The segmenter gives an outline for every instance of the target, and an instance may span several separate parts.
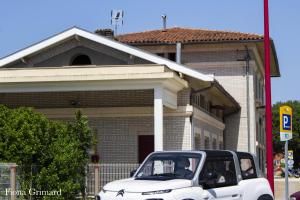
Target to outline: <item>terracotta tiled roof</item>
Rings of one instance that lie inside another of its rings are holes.
[[[254,34],[235,32],[226,31],[208,30],[202,29],[180,28],[169,28],[165,30],[159,29],[161,30],[155,30],[142,32],[132,33],[121,35],[117,37],[119,41],[126,43],[133,44],[149,44],[162,43],[171,44],[179,42],[184,43],[212,42],[231,41],[242,41],[255,40],[259,40],[263,39],[263,36]]]

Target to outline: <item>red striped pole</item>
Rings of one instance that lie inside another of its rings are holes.
[[[274,178],[273,159],[273,155],[272,128],[272,114],[271,93],[271,88],[270,67],[270,47],[269,26],[269,15],[268,0],[264,0],[264,47],[265,69],[265,83],[266,111],[266,118],[265,116],[266,122],[266,146],[267,168],[267,178],[269,182],[271,188],[274,194]]]

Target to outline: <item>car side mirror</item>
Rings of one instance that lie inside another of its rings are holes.
[[[134,177],[133,176],[136,172],[138,170],[134,169],[136,170],[132,170],[130,173],[130,177]]]

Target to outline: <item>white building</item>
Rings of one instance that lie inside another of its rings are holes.
[[[233,143],[241,139],[239,133],[229,131],[226,124],[237,123],[240,115],[240,105],[224,88],[228,89],[235,96],[228,85],[236,83],[219,78],[218,74],[215,76],[202,67],[207,65],[182,65],[135,47],[130,46],[107,37],[96,34],[77,28],[72,28],[1,59],[0,64],[0,103],[10,107],[29,106],[53,119],[70,120],[74,115],[75,110],[80,109],[87,115],[91,126],[98,137],[98,148],[101,163],[140,163],[148,153],[154,150],[187,150],[203,148],[216,149],[224,149],[224,138],[231,138]],[[186,58],[189,54],[182,54],[182,61]],[[227,66],[228,62],[223,63]],[[218,82],[217,77],[222,84]]]
[[[127,34],[118,37],[119,41],[129,44],[181,63],[189,68],[208,75],[213,74],[215,78],[241,106],[241,110],[230,115],[223,116],[225,126],[224,135],[224,140],[225,148],[235,150],[252,152],[258,155],[261,165],[265,162],[265,123],[264,112],[265,100],[264,95],[265,91],[264,78],[264,59],[263,36],[259,35],[224,31],[216,31],[199,29],[177,28],[171,28]],[[276,50],[273,41],[271,41],[271,77],[279,77],[280,73],[277,59]],[[203,97],[199,104],[205,105],[208,100]],[[200,141],[204,141],[207,139],[201,136]],[[199,132],[196,128],[196,135]]]

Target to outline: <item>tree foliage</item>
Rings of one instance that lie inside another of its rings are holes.
[[[13,162],[18,164],[18,174],[21,190],[28,191],[30,187],[40,191],[48,191],[61,190],[61,196],[32,196],[32,199],[74,199],[80,192],[84,193],[85,181],[85,168],[88,162],[88,150],[91,144],[91,132],[88,126],[88,121],[80,112],[76,112],[75,119],[71,122],[53,121],[48,119],[44,116],[28,108],[10,109],[4,106],[0,106],[0,162]],[[24,196],[24,199],[29,199],[28,196]]]
[[[284,152],[284,142],[280,141],[280,119],[279,110],[280,106],[286,105],[291,107],[293,110],[292,129],[293,127],[293,139],[289,141],[289,150],[293,150],[294,152],[294,157],[296,166],[299,166],[300,158],[296,156],[300,154],[300,101],[289,101],[285,102],[279,102],[273,105],[272,110],[272,116],[273,114],[272,120],[273,140],[274,152],[278,153],[283,152]]]

